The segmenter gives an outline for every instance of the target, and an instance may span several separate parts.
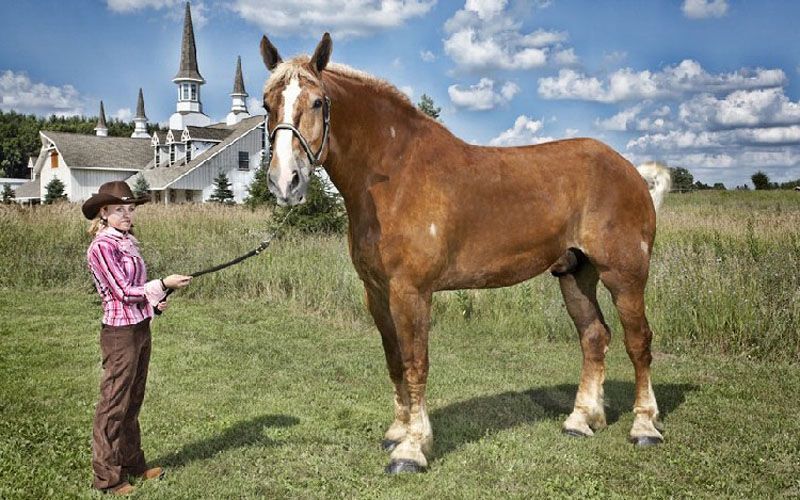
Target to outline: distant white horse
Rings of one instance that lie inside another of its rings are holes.
[[[638,171],[646,181],[656,210],[658,210],[663,201],[664,195],[670,190],[671,184],[671,176],[669,168],[665,165],[655,162],[648,162],[637,167]]]

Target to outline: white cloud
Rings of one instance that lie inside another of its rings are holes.
[[[612,131],[624,131],[631,130],[636,117],[641,111],[641,106],[638,105],[624,110],[605,120],[597,120],[596,125],[602,129]]]
[[[264,109],[262,100],[260,98],[252,97],[248,97],[246,101],[248,112],[252,115],[264,115],[266,114]]]
[[[691,19],[702,19],[712,17],[722,17],[727,13],[728,7],[727,0],[685,0],[682,6],[682,10],[685,16]]]
[[[414,18],[427,14],[434,4],[435,0],[316,0],[309,2],[298,2],[294,0],[273,0],[266,4],[261,0],[236,0],[228,7],[244,19],[256,25],[270,35],[296,35],[303,32],[315,38],[325,31],[329,31],[336,37],[364,36],[379,31],[399,26]]]
[[[133,114],[130,108],[119,108],[112,116],[112,117],[124,122],[128,122],[132,120]]]
[[[697,128],[724,129],[739,127],[762,127],[767,126],[800,124],[800,102],[791,102],[780,87],[770,89],[746,90],[736,91],[720,99],[710,94],[701,94],[681,105],[679,115],[688,125]]]
[[[182,22],[184,14],[185,4],[185,0],[106,0],[108,7],[111,11],[124,14],[147,9],[164,10],[168,12],[168,17],[173,20]],[[199,29],[206,25],[208,21],[208,8],[204,2],[195,2],[191,3],[191,10],[193,27]]]
[[[507,104],[520,90],[518,86],[512,82],[506,82],[497,93],[494,89],[494,81],[487,78],[481,78],[478,84],[470,86],[468,89],[462,89],[457,85],[451,85],[448,89],[448,93],[452,102],[457,106],[473,110],[487,110],[492,109],[499,105]]]
[[[605,102],[617,102],[629,100],[644,99],[674,98],[687,93],[709,92],[716,93],[742,89],[752,89],[782,86],[787,80],[785,73],[779,69],[742,69],[729,73],[711,74],[704,70],[698,62],[687,59],[675,66],[669,66],[657,72],[647,70],[636,72],[630,68],[623,68],[612,73],[605,81],[583,74],[571,69],[561,69],[557,77],[540,78],[538,90],[541,97],[548,99],[572,99]]]
[[[420,51],[420,58],[425,62],[432,62],[436,60],[436,57],[434,53],[428,50],[422,50],[424,51]]]
[[[578,62],[578,58],[574,52],[573,47],[568,49],[560,50],[554,54],[553,60],[559,65],[563,66],[567,66],[576,65]]]
[[[648,116],[641,116],[645,110],[645,105],[641,103],[621,111],[609,118],[603,120],[599,119],[595,122],[596,126],[601,129],[611,131],[662,131],[672,125],[664,118],[669,115],[670,111],[669,106],[663,106],[650,112]]]
[[[409,97],[408,98],[413,100],[414,95],[414,91],[413,87],[409,86],[401,86],[399,89],[405,94]]]
[[[53,114],[60,116],[82,115],[87,105],[87,100],[71,85],[53,86],[42,83],[33,83],[26,73],[7,70],[0,73],[0,109],[8,111],[12,110],[21,113],[30,113],[42,116],[47,116]]]
[[[553,61],[559,64],[566,59],[570,65],[576,60],[573,50],[561,46],[568,38],[567,33],[540,29],[530,33],[521,33],[521,23],[510,13],[506,11],[507,0],[467,0],[463,9],[458,10],[452,17],[445,22],[444,29],[448,36],[444,41],[445,52],[462,70],[479,71],[494,69],[515,70],[533,69],[545,65],[551,52],[558,50],[562,55]]]
[[[552,137],[543,137],[537,135],[543,127],[543,121],[539,120],[534,120],[525,115],[521,115],[516,118],[514,125],[496,137],[490,140],[489,144],[493,146],[509,146],[533,144],[537,144],[554,140]]]

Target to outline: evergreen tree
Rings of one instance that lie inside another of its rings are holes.
[[[751,176],[751,180],[756,190],[766,190],[771,189],[770,181],[768,175],[762,171],[759,171]]]
[[[441,107],[436,107],[433,99],[426,94],[423,94],[417,106],[419,110],[431,117],[438,120],[441,112]]]
[[[133,187],[133,192],[134,196],[138,198],[149,195],[150,188],[149,184],[141,173],[137,175],[135,183]]]
[[[44,200],[44,204],[51,204],[58,201],[68,199],[64,191],[65,186],[61,180],[55,177],[45,186],[46,192],[45,198]]]
[[[12,189],[9,184],[5,184],[2,193],[2,204],[10,204],[15,196],[15,192]]]
[[[215,189],[208,201],[210,201],[225,204],[234,204],[234,199],[233,191],[230,189],[231,185],[227,176],[224,172],[220,171],[218,175],[214,180]]]
[[[329,182],[313,171],[309,180],[304,204],[294,206],[286,222],[287,226],[292,227],[304,233],[340,233],[346,228],[347,222],[346,214],[341,197]],[[282,221],[289,207],[276,208],[275,221]]]
[[[256,171],[252,183],[247,188],[249,195],[244,201],[247,206],[252,209],[258,206],[264,205],[272,207],[276,206],[276,197],[269,191],[268,178],[268,169],[264,164]]]

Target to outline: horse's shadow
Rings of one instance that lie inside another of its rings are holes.
[[[265,428],[289,427],[299,423],[299,419],[293,416],[279,415],[263,415],[249,420],[238,422],[217,435],[190,443],[184,446],[180,451],[159,457],[153,462],[163,466],[174,467],[184,466],[193,461],[210,458],[223,451],[230,449],[256,445],[265,447],[272,446],[278,446],[282,443],[265,436],[263,432]]]
[[[571,384],[563,384],[555,386],[516,392],[511,391],[458,402],[433,411],[430,416],[435,428],[434,456],[439,458],[470,442],[475,442],[488,435],[523,424],[550,419],[563,419],[572,411],[577,385]],[[617,421],[622,413],[632,411],[634,384],[630,382],[608,381],[604,384],[607,424],[612,424]],[[653,386],[662,420],[684,402],[686,393],[698,389],[695,384],[662,384]]]

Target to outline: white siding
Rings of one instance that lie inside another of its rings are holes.
[[[53,178],[59,178],[65,185],[64,191],[70,201],[78,201],[72,198],[72,188],[69,170],[63,158],[59,153],[58,158],[58,167],[56,168],[51,167],[50,151],[47,151],[45,161],[41,171],[41,199],[44,200],[47,191],[46,187]]]
[[[125,180],[134,175],[136,171],[130,171],[118,170],[118,171],[94,169],[71,169],[72,185],[72,189],[70,201],[82,201],[87,199],[98,191],[100,185],[106,182],[121,180]]]
[[[237,141],[231,144],[223,151],[171,185],[170,188],[179,189],[203,189],[202,201],[206,201],[215,190],[214,179],[221,170],[226,174],[230,182],[234,195],[234,200],[240,204],[248,195],[247,188],[251,183],[256,171],[260,164],[261,154],[261,128],[255,128]],[[246,171],[239,170],[239,151],[245,151],[249,153],[250,161],[250,168]]]

